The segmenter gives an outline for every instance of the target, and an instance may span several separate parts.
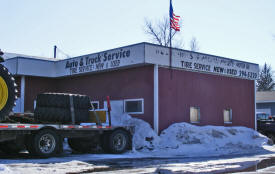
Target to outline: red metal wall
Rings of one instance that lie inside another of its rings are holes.
[[[170,70],[166,68],[159,68],[159,126],[161,131],[173,123],[178,122],[190,122],[190,107],[195,106],[200,107],[200,111],[201,119],[199,125],[218,125],[241,126],[245,126],[253,129],[255,125],[254,85],[254,81],[207,74],[191,72],[180,70],[173,70],[172,75],[172,80],[171,77]],[[223,109],[232,108],[232,124],[224,124],[223,115]]]
[[[200,106],[201,120],[198,125],[209,125],[244,126],[254,128],[254,81],[201,73],[178,70],[173,70],[172,79],[171,78],[170,70],[166,68],[159,68],[159,126],[161,131],[176,122],[190,122],[190,106]],[[33,111],[33,102],[38,93],[47,92],[62,92],[79,93],[89,95],[92,100],[100,101],[100,106],[103,107],[103,102],[108,94],[112,100],[117,100],[135,98],[144,98],[144,114],[140,115],[132,115],[146,121],[153,126],[153,106],[154,93],[153,86],[153,66],[142,66],[144,67],[133,68],[89,75],[68,77],[56,79],[33,77],[26,77],[25,96],[25,111]],[[223,109],[232,108],[233,118],[232,124],[224,124],[223,115]]]
[[[132,99],[137,98],[144,98],[144,114],[132,115],[142,119],[153,125],[153,70],[154,70],[153,66],[145,66],[143,67],[134,68],[101,73],[88,75],[76,77],[71,77],[59,79],[57,88],[59,92],[80,93],[85,94],[90,96],[92,100],[100,101],[100,107],[103,107],[103,101],[106,100],[106,96],[110,96],[110,100]]]
[[[49,78],[35,77],[26,76],[25,79],[25,104],[24,108],[25,112],[28,111],[29,111],[33,112],[34,106],[34,101],[36,98],[37,94],[45,92],[56,92],[56,82],[57,80]]]
[[[100,107],[103,108],[103,102],[109,94],[111,100],[133,99],[136,98],[144,98],[144,114],[131,115],[144,120],[153,125],[153,81],[153,73],[154,69],[152,65],[150,66],[146,66],[135,68],[126,69],[102,73],[86,75],[82,76],[74,76],[56,79],[50,79],[31,77],[26,78],[25,108],[25,110],[33,110],[33,102],[37,94],[43,92],[51,92],[76,93],[88,95],[90,96],[91,100],[100,101]]]

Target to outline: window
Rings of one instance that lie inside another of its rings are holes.
[[[124,101],[124,112],[132,114],[143,114],[144,112],[144,99],[127,99],[125,100]]]
[[[190,107],[190,122],[193,123],[199,123],[200,121],[200,108],[198,107]]]
[[[224,123],[232,123],[232,109],[226,109],[223,111]]]
[[[99,109],[99,101],[91,101],[91,105],[94,107],[90,108],[96,110]]]

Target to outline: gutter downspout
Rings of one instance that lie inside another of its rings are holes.
[[[159,131],[159,85],[158,70],[158,66],[156,63],[154,66],[154,130],[158,135]]]
[[[254,108],[255,116],[254,114],[255,119],[254,117],[255,121],[255,130],[257,130],[257,122],[256,109],[256,90],[257,92],[256,85],[256,80],[254,80]]]

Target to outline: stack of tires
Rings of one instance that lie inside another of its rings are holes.
[[[50,123],[62,123],[60,124],[72,123],[72,119],[71,106],[70,98],[72,97],[73,103],[73,107],[75,119],[76,124],[87,121],[89,117],[89,110],[91,107],[91,105],[89,97],[85,95],[74,94],[58,93],[44,93],[38,95],[36,101],[36,107],[34,113],[34,118],[38,121]]]

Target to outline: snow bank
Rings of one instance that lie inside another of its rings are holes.
[[[239,154],[254,153],[263,149],[263,145],[267,145],[268,139],[264,136],[250,128],[240,127],[207,126],[197,126],[186,123],[177,123],[172,125],[161,133],[160,136],[156,134],[148,123],[140,119],[132,117],[126,114],[119,113],[115,111],[112,111],[112,124],[118,126],[135,126],[135,132],[133,136],[133,151],[144,152],[149,152],[153,155],[163,155],[196,156],[207,156],[231,154]]]
[[[148,123],[140,119],[134,118],[126,114],[121,114],[123,115],[117,115],[113,118],[112,119],[112,125],[117,126],[131,126],[135,127],[135,132],[133,136],[132,142],[133,150],[141,150],[145,151],[148,150],[150,151],[156,149],[160,141],[160,139],[158,135],[156,134]]]
[[[220,155],[231,154],[235,154],[254,153],[259,150],[262,150],[263,145],[267,145],[268,139],[264,136],[257,132],[252,129],[244,127],[234,127],[212,126],[197,126],[186,123],[177,123],[172,125],[161,133],[160,138],[160,142],[159,147],[161,151],[176,155],[199,156]]]
[[[0,164],[0,174],[3,173],[8,174],[11,173],[15,173],[9,169],[6,165]]]

